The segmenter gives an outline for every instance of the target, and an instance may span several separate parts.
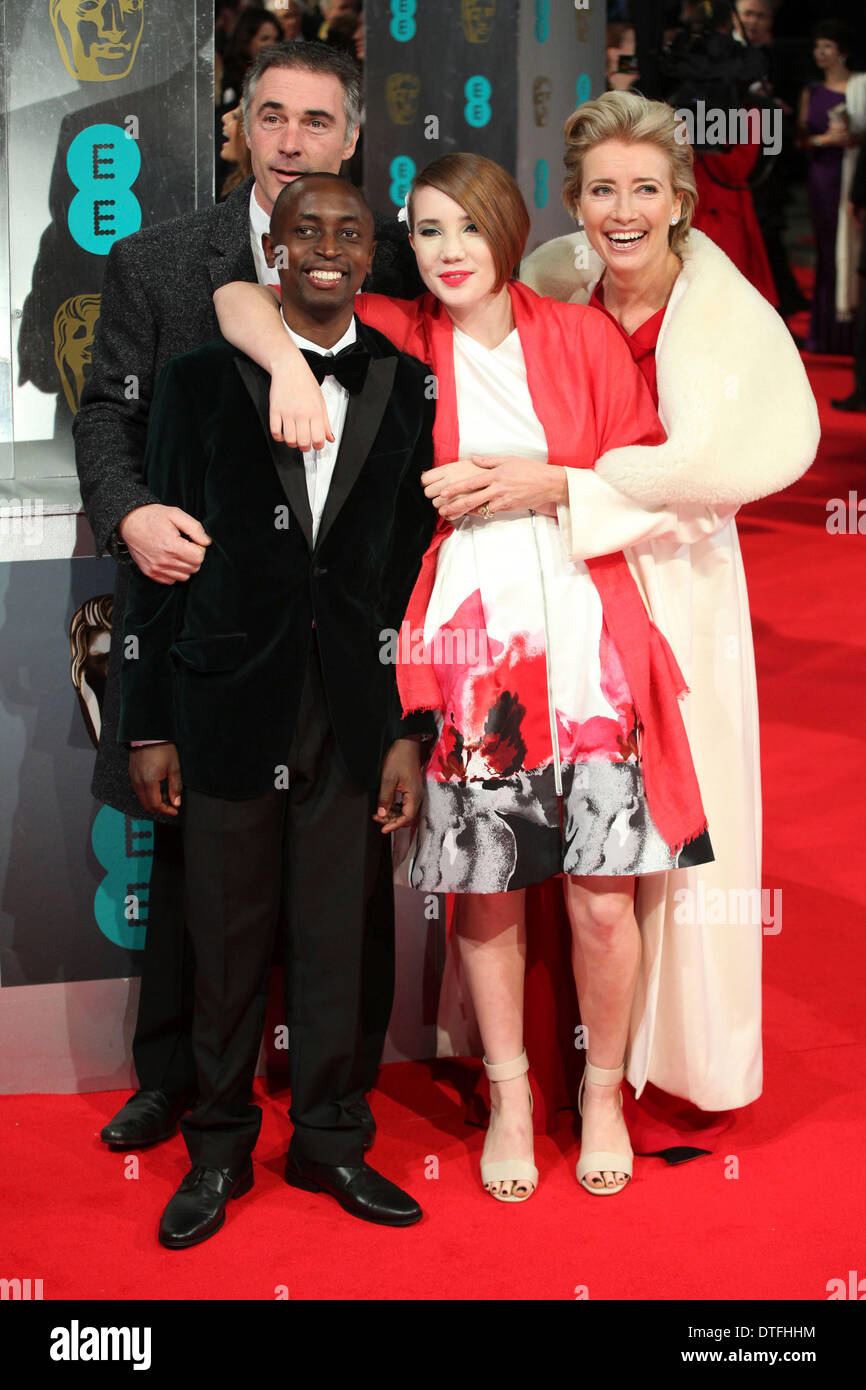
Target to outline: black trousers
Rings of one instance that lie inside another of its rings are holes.
[[[183,836],[178,826],[155,822],[153,862],[149,896],[148,922],[141,968],[139,1003],[132,1051],[139,1087],[150,1090],[161,1089],[171,1096],[194,1095],[197,1089],[196,1068],[192,1050],[191,1027],[193,1004],[193,947],[185,924]],[[389,841],[383,841],[375,886],[368,903],[365,943],[363,1024],[366,1091],[374,1086],[392,1009],[394,986],[394,899]],[[290,994],[290,961],[284,961],[287,1002]]]
[[[155,821],[152,871],[149,888],[148,919],[141,971],[138,1011],[132,1050],[139,1086],[147,1090],[162,1090],[171,1096],[196,1093],[196,1074],[191,1041],[193,953],[184,918],[184,862],[182,834],[176,826]]]
[[[366,1108],[362,1026],[362,999],[365,923],[383,849],[381,832],[372,820],[376,793],[358,788],[345,772],[330,723],[317,648],[313,643],[288,768],[288,786],[245,801],[222,800],[185,789],[183,819],[187,922],[195,955],[192,1041],[198,1080],[198,1104],[181,1122],[192,1162],[220,1166],[241,1164],[254,1149],[262,1112],[249,1099],[266,1006],[270,966],[282,902],[288,938],[290,1009],[289,1056],[292,1094],[293,1154],[327,1164],[358,1164],[362,1161]]]

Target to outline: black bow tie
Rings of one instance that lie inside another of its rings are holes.
[[[370,354],[357,342],[342,349],[339,353],[328,356],[310,350],[302,349],[302,353],[320,385],[328,374],[334,376],[340,384],[353,394],[360,392],[364,385],[370,361]]]

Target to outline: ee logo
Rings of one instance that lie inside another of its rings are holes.
[[[536,40],[540,43],[546,42],[549,36],[549,18],[550,0],[536,0],[535,7],[535,34]]]
[[[138,230],[142,222],[141,206],[130,188],[140,172],[141,159],[138,143],[120,125],[98,124],[81,131],[70,144],[66,160],[69,177],[78,191],[69,207],[68,222],[70,234],[85,251],[98,255],[107,255],[114,242]]]
[[[141,950],[144,945],[148,914],[149,886],[152,864],[153,840],[153,821],[127,817],[110,806],[102,806],[95,818],[91,833],[91,842],[96,859],[106,872],[97,888],[94,898],[94,914],[97,925],[104,936],[118,946],[131,950]]]
[[[585,73],[579,74],[576,85],[576,104],[580,105],[590,99],[591,89],[591,80],[589,74]]]
[[[416,171],[416,165],[410,157],[405,155],[394,158],[389,165],[389,173],[391,177],[391,183],[389,189],[389,196],[395,205],[402,205]]]
[[[491,85],[487,78],[482,75],[476,75],[469,78],[464,87],[464,93],[467,99],[464,114],[467,123],[476,128],[485,126],[491,119],[491,110],[489,102],[492,92]]]
[[[548,183],[549,169],[547,161],[543,158],[536,161],[534,172],[535,177],[534,198],[535,205],[539,208],[545,208],[549,196]]]
[[[389,26],[391,37],[399,42],[405,42],[410,40],[416,35],[416,25],[415,16],[417,5],[417,0],[391,0],[390,8],[392,17]]]

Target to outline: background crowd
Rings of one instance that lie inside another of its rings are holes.
[[[866,41],[860,4],[837,0],[825,5],[789,0],[654,0],[640,4],[607,0],[606,84],[609,89],[634,90],[684,109],[752,110],[751,142],[722,144],[694,140],[699,204],[694,225],[713,239],[786,319],[809,308],[809,328],[796,342],[809,353],[853,355],[855,380],[850,395],[833,403],[840,409],[866,411],[866,322],[858,314],[866,176],[862,155],[866,110]],[[243,4],[241,0],[215,0],[216,79],[215,96],[218,132],[217,196],[224,197],[251,173],[238,107],[245,69],[260,48],[283,39],[319,39],[349,52],[363,66],[365,47],[364,13],[359,0],[267,0],[266,6]],[[363,132],[346,173],[360,187],[363,177]]]

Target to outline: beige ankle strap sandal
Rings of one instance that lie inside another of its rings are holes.
[[[633,1167],[633,1154],[630,1148],[628,1154],[597,1150],[584,1153],[582,1147],[576,1170],[577,1180],[592,1195],[613,1195],[622,1191],[631,1179]],[[578,1109],[582,1117],[585,1085],[587,1081],[599,1085],[620,1087],[625,1073],[625,1063],[614,1069],[598,1068],[587,1059],[578,1095]],[[627,1181],[612,1187],[591,1184],[586,1181],[588,1174],[603,1171],[627,1173]],[[622,1106],[622,1093],[620,1088],[619,1097]]]
[[[506,1202],[523,1202],[533,1195],[538,1183],[538,1170],[529,1159],[508,1159],[494,1162],[481,1162],[481,1178],[484,1186],[496,1182],[529,1182],[533,1185],[529,1192],[517,1194],[489,1193],[498,1200]],[[506,1062],[491,1063],[483,1057],[484,1070],[490,1082],[508,1081],[524,1075],[530,1070],[525,1048],[519,1057]],[[530,1111],[532,1111],[532,1095],[530,1087]]]

